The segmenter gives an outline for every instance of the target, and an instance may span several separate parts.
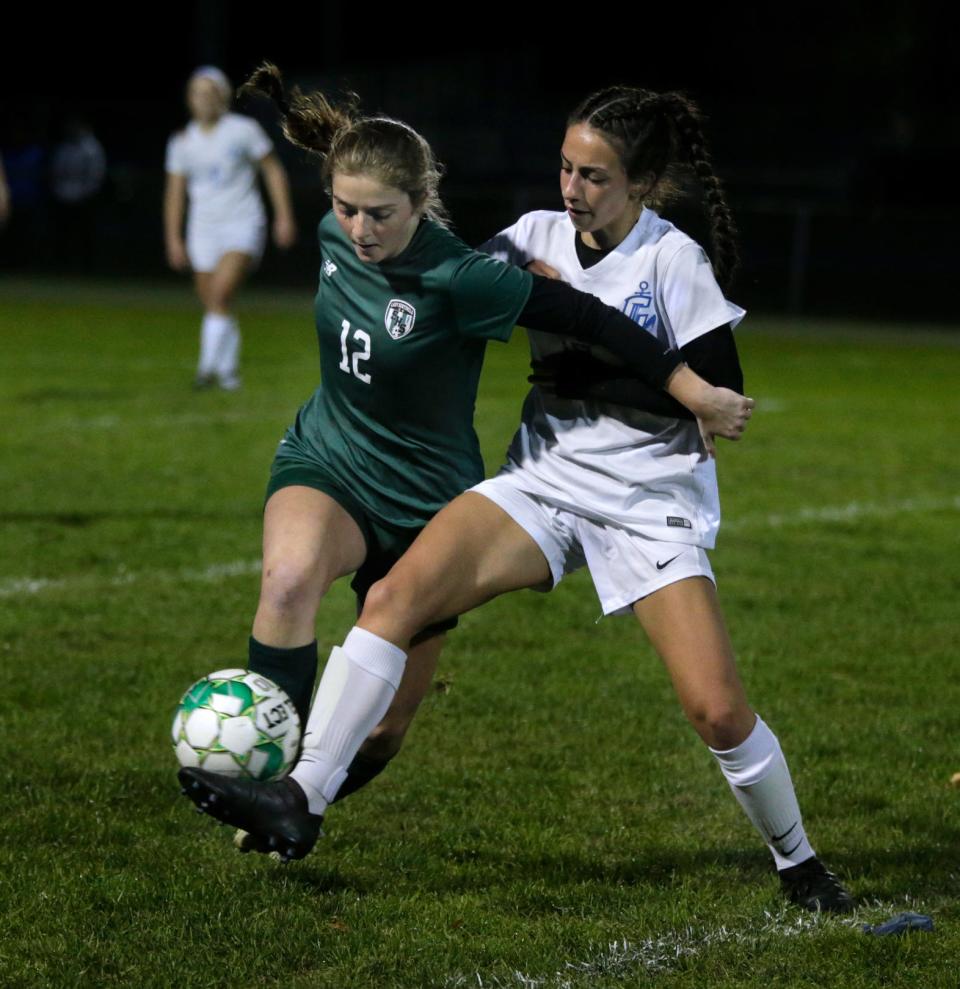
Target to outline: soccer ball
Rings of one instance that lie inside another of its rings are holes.
[[[276,779],[285,774],[296,758],[301,732],[299,717],[290,698],[277,684],[262,675],[242,669],[226,669],[212,673],[193,684],[182,697],[173,721],[172,738],[176,756],[181,766],[202,768],[219,774],[265,781]]]

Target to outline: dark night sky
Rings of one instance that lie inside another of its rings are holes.
[[[942,159],[945,179],[960,155],[960,116],[956,111],[955,66],[944,4],[875,4],[791,5],[788,12],[650,13],[644,6],[574,5],[565,13],[517,4],[367,6],[339,2],[275,5],[282,17],[253,13],[271,6],[206,0],[198,3],[168,4],[148,21],[106,16],[96,6],[56,15],[58,39],[44,43],[42,61],[32,46],[22,49],[29,61],[6,82],[0,125],[0,146],[9,144],[22,121],[47,141],[55,138],[61,118],[73,108],[88,116],[112,157],[144,168],[158,161],[168,134],[187,120],[182,101],[184,80],[198,63],[218,63],[237,83],[266,56],[280,65],[289,80],[357,88],[368,110],[397,115],[425,133],[443,159],[457,160],[456,134],[466,120],[486,127],[522,159],[526,150],[539,161],[560,131],[566,111],[586,93],[611,82],[626,82],[658,90],[681,88],[694,97],[707,113],[709,134],[721,169],[748,182],[777,170],[856,170],[862,160],[906,149],[913,162],[892,194],[911,199],[936,193],[955,200],[953,183],[931,173]],[[541,129],[526,136],[517,123],[528,119]],[[448,97],[418,98],[426,86]],[[453,8],[463,15],[454,27],[450,22]],[[39,29],[21,35],[42,37]]]
[[[556,204],[553,167],[566,113],[588,92],[618,81],[656,90],[683,89],[703,107],[718,169],[739,217],[755,284],[774,301],[786,297],[783,282],[804,210],[816,217],[809,254],[816,298],[838,298],[833,274],[853,298],[882,298],[885,280],[906,278],[952,312],[943,275],[955,267],[954,227],[960,211],[960,115],[957,111],[956,61],[946,4],[916,2],[791,5],[780,10],[719,7],[709,15],[685,6],[612,5],[602,0],[565,6],[506,4],[245,4],[223,0],[151,7],[92,5],[57,14],[18,12],[15,53],[4,52],[0,146],[5,152],[24,139],[53,144],[66,115],[77,111],[92,123],[114,169],[114,192],[128,191],[129,206],[118,202],[117,219],[142,232],[141,255],[154,251],[164,148],[170,133],[185,124],[184,81],[198,64],[217,63],[237,84],[265,57],[278,63],[290,83],[357,90],[367,111],[397,115],[425,134],[449,169],[442,189],[464,237],[480,239],[519,210]],[[305,217],[324,209],[315,168],[279,141]],[[314,263],[305,246],[299,269],[289,259],[284,266],[298,279]],[[255,114],[278,137],[271,108],[246,105]],[[897,239],[886,241],[891,222],[901,231]]]
[[[927,4],[898,4],[885,16],[880,5],[835,4],[820,11],[791,4],[789,14],[714,13],[651,16],[643,6],[573,5],[567,13],[515,4],[369,6],[343,3],[277,4],[284,18],[251,13],[271,8],[217,0],[139,9],[92,5],[55,16],[57,39],[46,38],[47,14],[39,14],[17,34],[34,42],[22,48],[23,63],[6,83],[5,118],[40,107],[53,114],[64,105],[115,107],[123,103],[162,117],[162,130],[181,113],[179,95],[184,79],[199,62],[215,61],[237,80],[263,57],[271,57],[293,77],[322,74],[342,79],[415,63],[434,67],[440,85],[459,57],[478,56],[492,71],[475,85],[496,86],[499,60],[528,61],[534,68],[532,91],[516,93],[517,107],[555,105],[560,108],[601,84],[625,79],[656,89],[682,87],[695,95],[714,116],[737,117],[739,130],[756,120],[756,150],[762,147],[771,124],[789,132],[798,152],[806,146],[808,131],[829,142],[880,124],[891,108],[915,115],[926,132],[941,115],[955,115],[950,88],[955,69],[943,7]],[[463,14],[455,28],[449,23],[453,9]],[[108,16],[98,11],[113,9],[124,13]]]

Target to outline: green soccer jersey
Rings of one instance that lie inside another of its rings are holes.
[[[527,272],[477,253],[436,222],[424,218],[408,247],[398,256],[377,264],[360,261],[331,211],[320,222],[321,273],[315,308],[321,367],[321,386],[301,409],[286,442],[327,471],[355,497],[372,519],[400,529],[420,528],[448,501],[483,478],[483,466],[473,421],[476,394],[487,339],[507,340],[531,290],[532,278]]]

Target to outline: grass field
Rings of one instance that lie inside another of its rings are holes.
[[[516,594],[466,616],[442,658],[437,682],[400,757],[383,777],[327,815],[327,836],[308,860],[288,867],[232,851],[229,832],[196,815],[178,793],[167,730],[178,695],[195,678],[222,665],[241,665],[256,598],[262,492],[275,443],[317,376],[309,297],[248,292],[243,309],[246,387],[238,394],[191,392],[197,318],[186,290],[0,282],[0,524],[0,656],[5,690],[0,715],[5,812],[0,817],[0,986],[495,987],[957,986],[960,792],[952,789],[960,706],[960,473],[957,452],[960,332],[750,319],[738,335],[747,381],[759,408],[744,443],[719,450],[725,521],[714,564],[751,701],[782,739],[815,848],[861,900],[853,919],[821,919],[783,905],[768,858],[673,699],[665,674],[632,621],[603,620],[588,579],[579,574],[551,595]],[[477,425],[491,471],[515,426],[526,370],[520,335],[509,347],[490,346]],[[342,639],[354,608],[347,586],[336,586],[318,618],[320,652]],[[876,939],[860,929],[907,908],[934,916],[935,932]]]

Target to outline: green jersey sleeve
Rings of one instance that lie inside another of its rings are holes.
[[[477,252],[472,252],[458,263],[451,276],[450,288],[453,311],[458,332],[464,336],[505,341],[509,339],[516,321],[530,294],[533,278],[525,270],[503,263]]]

